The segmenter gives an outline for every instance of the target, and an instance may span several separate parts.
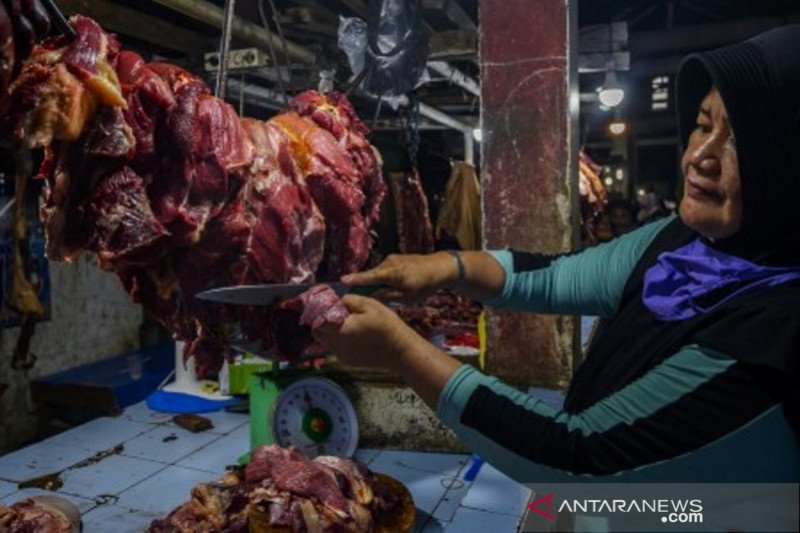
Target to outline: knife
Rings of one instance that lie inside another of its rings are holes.
[[[318,284],[265,284],[261,285],[244,285],[224,287],[207,290],[196,294],[196,298],[204,300],[228,304],[249,305],[268,305],[276,301],[293,298],[307,291]],[[357,286],[349,285],[340,282],[326,283],[339,297],[348,294],[354,294],[368,296],[387,286],[382,285],[363,285]]]

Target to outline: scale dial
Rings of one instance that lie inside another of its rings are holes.
[[[309,456],[330,455],[350,457],[355,453],[359,436],[356,414],[353,406],[343,389],[330,380],[322,378],[306,378],[294,382],[279,394],[273,408],[273,433],[275,442],[282,446],[293,446]]]

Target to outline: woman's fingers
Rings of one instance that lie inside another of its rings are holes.
[[[365,312],[369,307],[371,298],[353,294],[349,294],[342,297],[342,302],[350,313],[354,313],[356,314]]]
[[[399,301],[404,298],[406,298],[406,294],[402,291],[395,289],[390,288],[382,289],[377,291],[370,296],[384,302],[390,302]]]
[[[392,285],[398,282],[398,276],[395,268],[389,268],[378,266],[376,268],[362,272],[345,275],[341,279],[342,282],[349,285]]]

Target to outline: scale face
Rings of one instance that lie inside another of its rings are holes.
[[[313,377],[296,380],[279,393],[272,407],[272,434],[276,443],[282,446],[294,446],[310,457],[322,455],[331,455],[350,457],[355,453],[358,442],[358,427],[356,415],[353,405],[341,387],[328,379]]]

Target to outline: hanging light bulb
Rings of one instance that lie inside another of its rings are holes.
[[[603,85],[598,91],[598,97],[601,104],[606,107],[611,108],[618,106],[624,98],[625,93],[618,81],[612,66],[607,71],[605,80]]]
[[[610,123],[608,127],[611,134],[615,136],[619,136],[625,133],[626,129],[626,123],[620,119],[616,119]]]

